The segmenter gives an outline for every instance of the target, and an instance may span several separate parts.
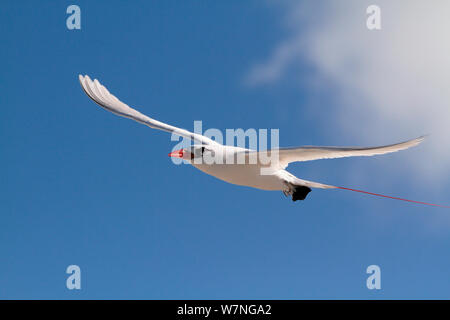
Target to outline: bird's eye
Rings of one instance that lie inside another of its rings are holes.
[[[205,148],[193,147],[192,146],[191,153],[193,157],[202,157],[203,155],[204,150],[203,149]]]

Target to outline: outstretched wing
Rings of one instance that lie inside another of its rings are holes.
[[[218,143],[209,138],[202,135],[190,132],[184,129],[178,128],[164,123],[151,118],[130,107],[111,94],[104,86],[99,83],[96,78],[93,82],[87,75],[85,76],[79,75],[79,80],[82,87],[86,94],[93,100],[103,108],[117,115],[131,119],[148,126],[152,128],[176,134],[199,142],[203,144],[214,145],[218,145]]]
[[[321,159],[325,159],[360,156],[370,156],[384,154],[403,150],[417,145],[423,141],[424,137],[422,137],[397,144],[375,147],[328,147],[306,146],[294,148],[286,148],[274,149],[267,151],[248,151],[246,152],[249,157],[251,154],[265,153],[265,157],[270,157],[271,164],[279,168],[286,168],[290,162],[295,162],[308,161]]]
[[[286,164],[286,165],[292,162],[303,161],[308,161],[322,159],[340,158],[344,157],[363,156],[369,156],[385,154],[407,149],[417,145],[423,141],[425,137],[421,137],[400,143],[376,147],[325,147],[307,146],[295,148],[283,148],[279,149],[279,155],[280,163]]]
[[[320,159],[325,159],[360,156],[371,156],[385,154],[407,149],[417,145],[423,141],[425,137],[421,137],[397,144],[375,147],[367,147],[363,148],[359,147],[323,147],[307,146],[295,148],[282,148],[278,150],[279,154],[279,164],[285,167],[292,162],[317,160]]]

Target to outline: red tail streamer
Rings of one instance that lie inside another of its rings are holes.
[[[450,208],[450,206],[435,204],[418,201],[411,200],[407,199],[385,195],[369,192],[360,190],[342,187],[337,187],[335,188],[346,190],[363,193],[381,197],[397,200],[399,200],[414,203],[419,204],[432,206],[446,208]]]

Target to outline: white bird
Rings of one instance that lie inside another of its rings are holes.
[[[269,163],[261,161],[262,152],[238,147],[223,145],[205,136],[172,126],[153,119],[128,106],[113,95],[96,79],[92,81],[88,76],[79,75],[79,80],[83,89],[88,96],[103,108],[122,117],[126,117],[153,128],[176,134],[200,143],[191,147],[171,152],[168,156],[182,158],[200,170],[221,180],[234,184],[266,190],[281,190],[286,195],[291,195],[293,201],[304,200],[312,188],[320,188],[324,189],[337,188],[363,192],[359,190],[349,189],[300,179],[285,170],[289,163],[301,161],[359,156],[370,156],[384,154],[403,150],[417,145],[423,141],[423,137],[396,144],[377,147],[327,147],[307,146],[270,150],[264,155],[269,156],[276,155],[276,160]],[[245,159],[245,163],[236,163],[235,159],[241,157]],[[212,163],[205,158],[212,158],[221,160]],[[255,156],[256,161],[249,161]],[[406,201],[417,202],[411,200],[401,199]]]

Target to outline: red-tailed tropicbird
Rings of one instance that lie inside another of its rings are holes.
[[[172,133],[200,143],[196,145],[169,153],[169,156],[182,158],[200,170],[221,180],[234,184],[266,190],[281,190],[286,195],[291,195],[293,201],[304,200],[312,188],[330,189],[335,188],[361,192],[384,197],[429,205],[433,204],[387,196],[354,189],[334,186],[300,179],[285,170],[289,163],[314,160],[358,156],[370,156],[384,154],[403,150],[417,145],[424,140],[424,136],[401,143],[377,147],[327,147],[307,146],[270,150],[265,153],[266,158],[273,153],[277,154],[276,160],[269,163],[259,160],[260,152],[239,147],[223,145],[205,136],[172,126],[153,119],[128,106],[113,95],[96,79],[92,81],[88,76],[79,75],[79,80],[83,89],[88,96],[103,108],[120,116],[126,117],[153,128]],[[222,159],[213,163],[201,160],[207,157],[211,158],[211,154],[216,159]],[[247,161],[243,163],[236,161],[240,155]],[[257,160],[252,163],[249,159],[255,155]]]

